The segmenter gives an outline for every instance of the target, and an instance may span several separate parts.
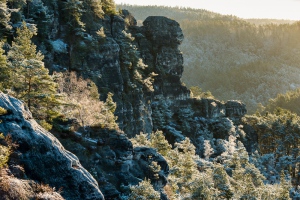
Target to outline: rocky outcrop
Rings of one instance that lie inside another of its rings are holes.
[[[45,60],[46,66],[53,71],[75,70],[83,77],[91,79],[97,84],[102,100],[106,100],[106,95],[109,91],[114,94],[113,98],[117,105],[116,114],[121,132],[102,129],[92,130],[89,139],[79,132],[53,132],[67,149],[79,156],[80,161],[72,154],[65,150],[53,136],[39,127],[19,101],[3,95],[2,105],[10,110],[10,114],[3,116],[3,122],[0,126],[0,130],[7,133],[11,132],[15,140],[20,143],[20,150],[25,168],[35,178],[57,188],[63,187],[63,196],[73,199],[93,199],[102,198],[96,182],[107,199],[120,199],[120,193],[129,193],[129,185],[134,185],[146,178],[150,178],[156,190],[160,191],[166,183],[168,168],[166,161],[154,149],[140,148],[133,148],[131,142],[125,135],[132,137],[141,132],[150,133],[156,130],[162,130],[170,143],[178,142],[188,136],[197,148],[198,155],[202,156],[204,139],[226,139],[231,135],[236,134],[244,142],[239,119],[247,112],[244,103],[236,101],[221,102],[213,99],[194,99],[190,97],[190,92],[181,81],[183,70],[183,57],[179,47],[184,37],[179,24],[175,21],[165,17],[149,17],[143,22],[143,26],[138,26],[133,16],[128,11],[123,10],[117,15],[110,14],[99,17],[93,14],[86,0],[82,5],[82,21],[85,25],[85,30],[76,34],[67,32],[69,24],[65,21],[66,9],[63,9],[64,3],[56,0],[50,1],[42,0],[48,14],[54,18],[43,23],[43,28],[50,31],[48,36],[40,34],[35,38],[35,42],[40,50],[46,55]],[[152,161],[157,162],[162,169],[156,177],[148,168]],[[80,163],[91,172],[93,177],[81,167]],[[34,18],[30,21],[34,23],[41,19]]]
[[[130,137],[132,137],[141,132],[149,133],[155,130],[163,130],[170,142],[180,141],[186,136],[198,138],[197,133],[207,129],[211,135],[228,135],[228,130],[222,133],[214,134],[214,129],[199,120],[225,122],[232,119],[234,128],[239,127],[239,120],[246,112],[245,105],[237,101],[229,101],[225,103],[212,99],[190,99],[190,92],[181,81],[183,70],[183,57],[179,47],[184,37],[179,24],[175,21],[164,17],[150,16],[143,22],[143,26],[138,26],[133,16],[128,11],[124,10],[117,16],[106,16],[101,19],[82,17],[87,26],[88,37],[77,37],[79,45],[69,44],[75,46],[69,54],[69,59],[72,60],[70,68],[77,71],[82,75],[95,81],[104,101],[106,92],[113,92],[117,107],[116,113],[120,129]],[[59,54],[54,54],[52,62],[46,61],[48,67],[52,68],[53,64],[63,66],[62,59],[55,58],[63,55]],[[149,74],[155,74],[152,86],[154,91],[150,92],[145,83]],[[103,27],[105,38],[98,41],[96,31]],[[58,33],[55,39],[67,40]],[[197,145],[197,139],[192,139],[193,143]],[[219,118],[227,118],[220,121]],[[138,70],[139,76],[135,75]]]
[[[102,130],[97,129],[93,130],[90,130],[90,138],[82,137],[78,137],[78,132],[75,138],[69,135],[69,138],[62,138],[58,132],[57,136],[67,149],[75,153],[79,158],[83,166],[91,172],[99,184],[99,187],[103,193],[106,199],[120,199],[120,194],[129,194],[130,192],[129,185],[136,185],[145,178],[151,180],[152,183],[157,191],[162,191],[167,182],[167,177],[169,168],[165,159],[154,149],[143,147],[133,148],[132,144],[128,138],[123,134],[113,131],[101,129]],[[154,160],[161,168],[160,172],[156,176],[149,166]]]
[[[183,72],[183,56],[178,47],[183,40],[183,34],[179,25],[176,21],[163,17],[156,17],[150,16],[143,23],[144,26],[137,28],[132,27],[133,36],[137,38],[136,41],[144,61],[148,66],[150,71],[152,71],[159,75],[155,76],[154,89],[154,93],[152,98],[152,102],[161,99],[179,99],[181,100],[189,98],[189,90],[183,86],[180,80]]]
[[[176,49],[182,42],[184,37],[181,29],[179,23],[166,17],[149,16],[143,23],[146,37],[157,47],[162,46],[168,46],[166,47],[174,46]]]
[[[5,135],[10,134],[15,142],[19,145],[18,150],[20,153],[19,158],[28,176],[37,181],[44,183],[56,188],[63,188],[62,196],[66,199],[89,199],[94,200],[99,199],[105,199],[98,187],[98,184],[91,174],[84,168],[83,168],[78,159],[75,155],[65,149],[57,139],[50,133],[41,128],[32,117],[31,113],[26,108],[22,102],[16,99],[2,93],[0,93],[0,106],[8,111],[8,113],[0,116],[1,123],[0,126],[0,132],[4,133]]]

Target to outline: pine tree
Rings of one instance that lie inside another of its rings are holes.
[[[105,14],[109,15],[114,14],[116,14],[116,6],[114,1],[112,0],[101,0],[102,2],[102,8]]]
[[[214,166],[216,167],[215,168],[213,173],[213,177],[215,188],[217,188],[219,191],[218,198],[221,199],[231,199],[231,198],[233,195],[232,189],[230,184],[228,176],[225,170],[224,171],[224,167],[218,164]]]
[[[144,133],[141,132],[140,134],[135,136],[135,137],[130,139],[130,140],[132,143],[134,147],[141,146],[145,146],[150,147],[151,145],[151,143],[148,138],[148,134]]]
[[[9,34],[7,33],[11,30],[11,26],[7,23],[10,21],[10,13],[8,12],[7,5],[7,0],[0,0],[0,39],[2,39],[4,35]]]
[[[170,167],[170,174],[168,178],[169,184],[172,189],[174,193],[179,193],[184,196],[186,195],[190,195],[193,187],[193,182],[195,181],[199,174],[198,175],[197,165],[195,161],[195,149],[194,145],[190,142],[189,138],[185,139],[179,143],[175,143],[175,149],[171,150],[167,155],[166,158]]]
[[[154,133],[152,133],[150,137],[151,147],[156,148],[159,153],[164,156],[167,156],[168,152],[173,148],[171,146],[165,138],[162,131],[157,131]]]
[[[25,0],[8,0],[9,7],[13,9],[19,9],[26,5],[27,1]]]
[[[159,192],[155,191],[149,180],[145,180],[141,182],[140,181],[139,185],[130,187],[131,191],[131,193],[129,197],[129,200],[138,200],[136,199],[143,200],[158,200],[160,199],[160,195]]]
[[[118,126],[116,122],[117,118],[114,114],[114,113],[116,109],[117,105],[113,100],[113,94],[109,92],[107,95],[107,98],[105,104],[104,104],[106,112],[106,126],[110,129],[116,129]]]
[[[22,26],[17,29],[17,36],[13,41],[11,50],[8,53],[9,65],[12,71],[13,71],[12,76],[13,81],[12,88],[14,92],[16,97],[21,99],[25,101],[28,107],[32,112],[34,116],[39,120],[50,120],[59,113],[54,111],[53,106],[59,104],[56,93],[56,89],[57,85],[49,74],[49,70],[44,67],[43,58],[44,57],[40,52],[36,52],[36,47],[31,41],[32,36],[33,38],[34,33],[29,30],[24,21]]]
[[[72,34],[79,35],[81,35],[85,30],[84,31],[85,24],[81,21],[81,17],[83,12],[83,6],[82,4],[83,2],[79,0],[65,0],[67,1],[63,2],[63,9],[66,11],[65,16],[66,16],[65,20],[69,27],[70,33],[72,37]]]
[[[91,8],[95,16],[97,16],[99,18],[103,18],[104,12],[102,8],[102,4],[101,0],[87,0],[86,2]]]
[[[8,67],[6,55],[4,55],[4,51],[1,47],[0,50],[0,90],[2,90],[8,87],[9,83],[8,85],[10,78],[10,69]],[[0,41],[0,47],[4,46],[3,45],[2,41],[1,43]]]

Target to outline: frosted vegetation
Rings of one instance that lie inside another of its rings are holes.
[[[253,113],[258,108],[256,115],[243,116],[242,123],[246,126],[251,126],[258,134],[257,151],[248,153],[239,139],[245,136],[242,125],[237,127],[229,118],[215,119],[215,128],[224,130],[229,136],[225,139],[216,139],[204,124],[198,138],[185,138],[172,146],[166,139],[162,131],[157,131],[151,134],[136,135],[132,140],[134,146],[144,146],[154,148],[167,160],[170,168],[167,184],[163,190],[170,199],[285,199],[297,197],[299,189],[300,153],[299,149],[300,137],[299,99],[300,95],[299,87],[300,61],[299,22],[282,24],[277,21],[273,23],[252,20],[255,24],[230,16],[224,16],[202,10],[149,7],[144,8],[128,7],[140,21],[149,15],[162,15],[171,17],[180,22],[186,38],[181,48],[185,57],[185,69],[184,80],[188,86],[192,86],[193,97],[199,98],[242,99]],[[90,127],[118,130],[117,118],[114,114],[117,106],[111,93],[106,94],[106,101],[100,101],[97,87],[93,81],[79,76],[74,72],[54,73],[50,75],[43,62],[43,55],[32,42],[32,37],[37,34],[35,25],[23,22],[18,27],[10,47],[5,51],[0,47],[0,90],[23,100],[39,123],[48,130],[55,129],[59,123],[74,119],[85,130]],[[133,89],[138,82],[144,85],[150,93],[155,89],[152,85],[156,74],[143,74],[146,65],[137,56],[138,50],[130,44],[133,39],[130,34],[124,32],[120,49],[122,61],[134,72]],[[85,24],[81,21],[83,1],[72,0],[63,2],[67,22],[69,20],[68,34],[72,36],[84,33]],[[154,190],[149,180],[144,180],[137,185],[130,187],[132,192],[124,199],[159,199],[159,193]],[[102,18],[106,14],[116,14],[114,2],[107,0],[100,1],[84,0],[96,16]],[[1,11],[6,10],[6,1],[0,1],[0,14],[1,36],[12,29],[8,23],[10,13]],[[178,119],[184,130],[190,131],[191,127],[186,119],[192,117],[192,109],[182,108]],[[0,144],[0,168],[5,167],[10,153],[10,147]],[[59,40],[49,41],[56,53],[66,52],[66,44]],[[171,128],[164,120],[169,115],[167,108],[152,122]],[[8,1],[12,8],[18,9],[25,5],[26,1]],[[154,176],[160,173],[160,166],[155,162],[149,163]],[[98,35],[101,42],[106,37],[103,29],[99,28]],[[43,10],[47,9],[41,1],[34,1],[36,6]],[[9,112],[0,107],[0,116]],[[41,30],[39,36],[47,35],[47,30]],[[191,143],[192,139],[196,139],[196,147]],[[296,89],[285,94],[279,94],[291,89]]]
[[[212,153],[217,150],[211,147],[210,141],[205,141],[204,146],[204,158],[200,158],[196,153],[194,145],[190,142],[189,137],[177,144],[176,142],[173,149],[164,137],[163,132],[158,131],[149,135],[141,133],[131,140],[135,146],[145,146],[154,148],[165,157],[168,163],[170,168],[168,179],[168,183],[164,189],[169,198],[174,200],[181,199],[274,199],[290,199],[291,182],[286,180],[286,176],[283,171],[284,166],[277,166],[277,169],[271,168],[275,163],[269,160],[273,154],[261,156],[257,154],[249,156],[242,143],[237,141],[233,135],[228,141],[224,141],[223,151],[218,157],[212,157]],[[134,196],[139,195],[137,188],[135,186],[132,190]],[[152,189],[150,184],[145,191],[145,196],[148,190]],[[274,174],[270,175],[268,170],[273,170]],[[144,181],[144,188],[148,181]],[[266,169],[262,174],[261,169]]]

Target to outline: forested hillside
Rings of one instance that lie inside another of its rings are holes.
[[[297,40],[299,28],[299,23],[257,26],[232,16],[225,16],[202,10],[147,7],[140,11],[144,15],[164,15],[170,17],[150,16],[138,22],[128,10],[116,10],[113,0],[36,0],[32,1],[14,0],[0,0],[0,134],[0,165],[0,197],[7,199],[50,199],[94,200],[111,199],[122,200],[151,199],[155,200],[272,199],[300,199],[300,116],[290,111],[299,101],[299,89],[275,96],[279,92],[298,86],[299,45]],[[258,106],[260,110],[253,115],[247,115],[247,107],[243,102],[236,100],[221,101],[216,98],[229,99],[243,99],[253,111],[257,102],[269,103]],[[184,80],[193,87],[189,90],[181,80],[184,69],[184,55],[186,58]],[[266,99],[277,96],[269,101]]]
[[[163,15],[174,19],[179,22],[183,31],[185,38],[180,48],[183,52],[185,69],[183,75],[183,81],[189,87],[194,86],[198,86],[205,91],[209,90],[217,98],[222,100],[235,99],[239,99],[246,103],[249,113],[255,112],[258,103],[266,104],[269,99],[274,97],[279,93],[284,93],[288,90],[295,89],[300,86],[300,81],[299,77],[300,69],[300,60],[299,56],[300,48],[300,23],[291,21],[283,20],[253,19],[245,20],[232,16],[226,16],[204,10],[200,10],[185,8],[175,8],[148,6],[144,7],[138,6],[119,5],[124,8],[132,12],[137,19],[141,21],[148,15]]]

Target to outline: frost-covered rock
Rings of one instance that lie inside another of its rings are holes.
[[[61,143],[50,133],[45,130],[33,119],[31,114],[21,101],[4,94],[0,92],[0,106],[9,112],[5,115],[1,115],[0,119],[2,122],[0,125],[0,132],[4,133],[5,135],[10,134],[15,142],[19,144],[18,151],[21,153],[20,158],[21,162],[24,166],[27,175],[36,180],[43,183],[48,184],[52,187],[59,188],[63,188],[62,196],[66,199],[73,199],[71,200],[82,199],[99,200],[104,198],[98,187],[98,184],[91,174],[86,169],[82,167],[77,157],[69,151],[65,150]]]

